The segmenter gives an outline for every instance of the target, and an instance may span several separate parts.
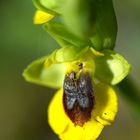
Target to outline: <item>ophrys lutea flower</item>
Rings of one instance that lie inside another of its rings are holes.
[[[107,50],[100,52],[95,51],[93,48],[87,46],[81,49],[81,47],[68,46],[68,47],[61,48],[55,51],[50,55],[35,61],[30,65],[27,68],[24,72],[24,76],[28,82],[33,82],[39,84],[56,88],[60,88],[54,96],[49,106],[48,113],[48,120],[51,127],[57,135],[58,134],[60,139],[65,140],[94,140],[98,137],[105,125],[110,125],[113,121],[117,112],[117,97],[115,92],[111,86],[121,81],[129,72],[130,66],[124,58],[118,54],[110,50]]]
[[[118,83],[126,77],[131,67],[123,57],[112,50],[114,47],[117,31],[117,24],[113,7],[112,1],[100,1],[92,0],[94,1],[72,0],[32,0],[38,10],[35,14],[34,19],[34,24],[43,24],[44,28],[57,42],[62,48],[56,50],[50,55],[35,61],[26,68],[23,75],[27,81],[46,86],[59,89],[54,96],[49,106],[48,113],[48,120],[51,127],[61,140],[94,140],[98,137],[105,125],[110,125],[113,121],[117,112],[117,96],[112,86]]]

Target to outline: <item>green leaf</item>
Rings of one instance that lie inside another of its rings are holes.
[[[46,57],[44,57],[33,62],[24,70],[23,75],[26,81],[27,80],[29,82],[34,83],[40,85],[46,86],[54,88],[59,88],[63,86],[64,74],[64,64],[53,64],[49,67],[45,67],[44,62],[45,64],[45,62],[48,57],[47,55]]]
[[[104,56],[98,57],[95,59],[95,64],[96,68],[95,73],[96,78],[103,82],[108,83],[114,85],[118,83],[122,80],[127,76],[129,72],[131,67],[125,59],[120,55],[110,50],[106,50],[101,53],[104,53]]]
[[[64,24],[60,23],[52,22],[48,22],[50,23],[46,23],[44,26],[45,30],[51,35],[52,35],[52,36],[59,44],[61,40],[61,43],[63,40],[63,44],[65,41],[65,44],[72,44],[78,47],[84,47],[92,44],[91,43],[89,40],[85,40],[81,39],[69,31],[67,29]]]

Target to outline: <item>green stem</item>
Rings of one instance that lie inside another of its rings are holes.
[[[117,85],[117,89],[120,89],[118,90],[122,93],[121,94],[124,98],[125,99],[127,100],[130,105],[130,106],[132,109],[132,111],[135,111],[137,116],[138,116],[140,120],[140,92],[137,86],[131,77],[126,77],[128,78],[125,78],[122,82]]]

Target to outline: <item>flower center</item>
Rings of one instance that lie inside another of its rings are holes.
[[[87,122],[91,117],[91,112],[93,108],[94,104],[94,99],[92,83],[90,76],[91,75],[87,72],[80,72],[79,76],[77,77],[76,75],[78,74],[74,71],[73,71],[70,73],[66,74],[63,87],[63,103],[64,109],[66,113],[71,120],[75,125],[83,126],[85,122]],[[80,64],[81,69],[82,68],[82,64]]]

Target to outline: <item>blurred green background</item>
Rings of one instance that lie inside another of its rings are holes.
[[[33,60],[49,53],[54,50],[57,46],[56,42],[49,36],[45,32],[40,26],[35,26],[32,22],[33,16],[35,9],[33,5],[31,0],[26,0],[22,1],[16,0],[11,1],[9,0],[0,0],[0,68],[0,140],[58,140],[57,136],[51,130],[47,123],[47,106],[55,91],[51,89],[35,85],[25,82],[21,75],[24,68]],[[134,80],[139,88],[140,82],[140,56],[140,1],[138,0],[114,0],[114,4],[118,21],[119,28],[116,46],[116,50],[127,58],[128,61],[132,64],[133,68],[131,74]],[[98,140],[140,140],[140,118],[135,117],[130,107],[126,101],[121,95],[121,93],[118,93],[119,99],[119,111],[114,124],[110,127],[106,127]]]

